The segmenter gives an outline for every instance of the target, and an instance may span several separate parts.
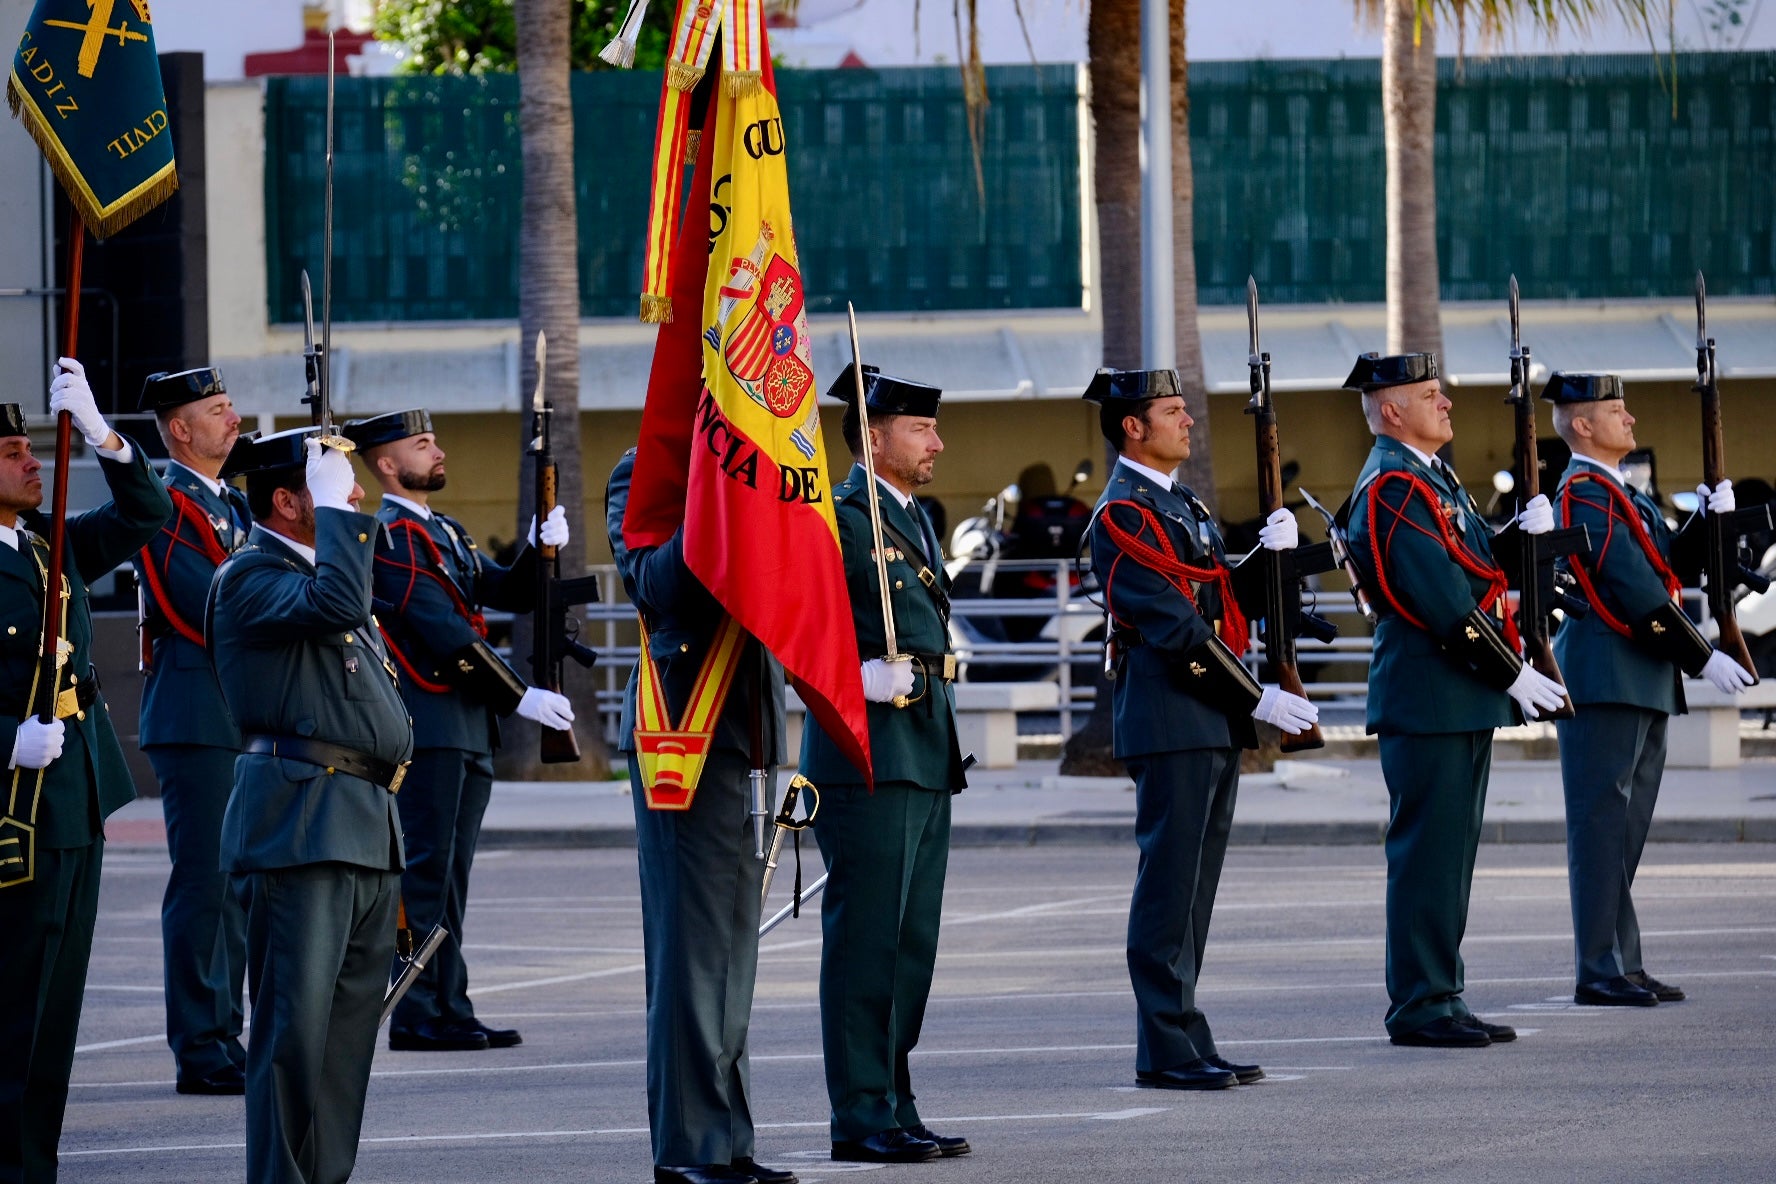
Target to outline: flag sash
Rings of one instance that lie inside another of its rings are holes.
[[[649,632],[644,620],[641,624],[638,690],[634,739],[640,764],[646,805],[651,810],[689,811],[712,743],[713,732],[734,680],[746,635],[734,618],[726,614],[702,662],[683,713],[674,722],[659,669],[651,654]]]

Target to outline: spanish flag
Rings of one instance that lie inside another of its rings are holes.
[[[84,225],[98,238],[108,238],[168,198],[178,187],[168,114],[147,0],[38,0],[19,44],[7,86],[8,105],[38,144]]]
[[[727,0],[721,5],[681,0],[679,24],[691,49],[704,37],[702,59],[693,54],[683,66],[705,66],[714,30],[696,25],[714,10],[725,45],[717,78],[682,69],[676,79],[706,86],[709,99],[682,216],[655,219],[678,233],[649,239],[665,262],[660,292],[674,315],[661,318],[624,529],[630,549],[661,545],[682,525],[686,562],[742,629],[775,654],[812,714],[868,778],[869,744],[859,664],[822,440],[802,279],[790,210],[783,131],[760,0]],[[682,158],[688,136],[666,113],[677,106],[669,93],[663,106],[655,185],[677,214],[678,194],[659,185]],[[646,738],[638,727],[637,742],[645,757]]]

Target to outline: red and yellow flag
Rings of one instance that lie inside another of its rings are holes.
[[[740,66],[759,63],[758,82],[745,68],[712,87],[695,168],[675,242],[650,241],[650,249],[669,247],[664,289],[675,315],[659,329],[625,522],[625,542],[632,549],[661,545],[683,524],[685,558],[692,571],[741,626],[774,654],[815,718],[869,780],[869,743],[858,656],[821,435],[805,300],[790,210],[783,126],[759,0],[725,0],[723,38],[741,47]]]

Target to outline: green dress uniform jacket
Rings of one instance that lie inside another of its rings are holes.
[[[247,752],[240,757],[223,828],[223,861],[247,910],[248,961],[255,1016],[247,1063],[247,1176],[250,1184],[345,1180],[355,1159],[382,1000],[392,958],[403,848],[393,793],[368,779],[281,754]],[[372,561],[378,523],[367,515],[325,507],[316,510],[314,563],[261,525],[216,574],[209,606],[211,652],[224,696],[248,743],[260,736],[292,737],[339,746],[399,766],[412,754],[411,726],[371,611]]]
[[[883,522],[919,549],[912,554],[887,537],[887,575],[899,649],[922,657],[915,659],[914,702],[905,708],[867,703],[874,792],[812,716],[806,724],[801,769],[821,791],[815,829],[829,879],[822,901],[823,945],[820,986],[823,1047],[833,1140],[856,1141],[887,1130],[921,1126],[908,1065],[920,1035],[933,975],[950,838],[950,798],[966,786],[956,732],[953,685],[943,677],[948,648],[946,597],[949,584],[935,532],[918,502],[905,507],[884,484],[877,491]],[[833,495],[854,630],[863,660],[884,656],[886,640],[865,469],[858,463]],[[919,577],[922,570],[936,583],[929,589]]]
[[[1446,520],[1454,537],[1485,565],[1493,564],[1489,529],[1473,500],[1445,468],[1425,464],[1409,447],[1389,437],[1378,437],[1358,482],[1349,521],[1350,552],[1380,613],[1369,676],[1367,728],[1377,735],[1391,806],[1385,846],[1388,858],[1386,976],[1391,1001],[1385,1022],[1391,1035],[1410,1033],[1437,1019],[1471,1014],[1461,997],[1466,976],[1459,948],[1465,925],[1492,751],[1492,729],[1521,721],[1511,698],[1450,650],[1445,640],[1464,629],[1493,584],[1459,564],[1443,541],[1438,518]],[[1396,601],[1418,620],[1415,624],[1395,608]],[[1417,490],[1393,473],[1421,481]]]
[[[390,1026],[398,1032],[429,1020],[464,1022],[474,1018],[462,948],[469,880],[493,780],[491,753],[499,746],[499,711],[456,677],[455,655],[483,638],[480,610],[530,611],[535,596],[536,552],[526,548],[509,569],[485,557],[462,525],[435,510],[429,518],[386,498],[376,516],[386,529],[376,551],[374,582],[376,611],[402,675],[401,694],[413,721],[415,757],[398,802],[408,857],[402,890],[410,924],[420,934],[441,922],[451,935],[397,1007]]]
[[[191,469],[172,461],[163,476],[175,513],[134,560],[145,611],[142,624],[151,647],[142,698],[139,739],[159,783],[172,866],[161,909],[168,1039],[181,1079],[205,1077],[229,1065],[244,1066],[242,995],[245,972],[245,918],[220,867],[220,835],[241,738],[224,702],[203,641],[204,607],[216,567],[245,541],[251,518],[243,493],[225,483],[219,494]]]
[[[632,672],[625,695],[618,748],[628,755],[636,819],[647,988],[647,1095],[653,1157],[657,1166],[725,1165],[754,1154],[748,1037],[756,970],[764,862],[755,858],[749,784],[755,713],[762,730],[761,762],[772,785],[784,745],[782,668],[763,648],[749,640],[713,735],[712,749],[688,811],[649,810],[633,738],[638,673]],[[721,620],[722,607],[684,565],[681,532],[661,546],[629,551],[621,535],[633,464],[633,451],[620,460],[606,485],[607,531],[625,591],[649,624],[651,652],[659,664],[669,711],[681,713]]]
[[[1622,623],[1638,622],[1671,603],[1668,590],[1605,486],[1623,494],[1661,558],[1670,559],[1673,536],[1655,502],[1621,482],[1614,471],[1575,456],[1563,475],[1557,502],[1563,525],[1585,525],[1596,545],[1590,555],[1567,560],[1582,565],[1598,603],[1586,617],[1566,617],[1555,634],[1554,649],[1575,708],[1575,719],[1557,721],[1566,809],[1569,886],[1575,934],[1575,982],[1590,983],[1643,971],[1640,934],[1631,888],[1653,815],[1666,757],[1668,716],[1685,712],[1681,670],[1675,661],[1618,632],[1604,620],[1605,613]]]
[[[67,520],[65,574],[68,593],[65,639],[73,646],[61,683],[75,677],[95,695],[77,714],[65,717],[63,753],[41,773],[23,768],[7,771],[3,839],[20,841],[0,848],[0,880],[29,879],[0,888],[0,931],[6,933],[4,971],[0,977],[0,1141],[0,1182],[38,1184],[53,1181],[98,903],[104,818],[136,796],[93,666],[89,584],[123,564],[159,529],[172,507],[138,446],[128,462],[98,457],[113,501]],[[26,511],[19,516],[19,549],[0,544],[0,750],[10,756],[26,715],[40,647],[50,522],[42,513]],[[22,827],[34,827],[34,850],[20,851],[31,841]]]
[[[1122,550],[1109,528],[1110,517],[1131,534],[1144,529],[1144,520],[1120,502],[1148,511],[1180,561],[1197,568],[1224,562],[1224,546],[1209,512],[1188,488],[1174,482],[1169,489],[1120,461],[1111,471],[1090,529],[1092,567],[1123,642],[1119,647],[1113,694],[1113,750],[1136,782],[1138,868],[1129,911],[1125,956],[1137,1005],[1136,1072],[1162,1072],[1219,1054],[1209,1024],[1195,996],[1237,797],[1240,746],[1256,742],[1248,705],[1234,717],[1226,705],[1192,693],[1186,680],[1185,655],[1215,638],[1219,601],[1213,588],[1197,587],[1195,604],[1164,576]]]

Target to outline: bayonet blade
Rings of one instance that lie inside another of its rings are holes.
[[[1697,313],[1697,336],[1696,349],[1701,350],[1706,349],[1708,344],[1706,320],[1706,295],[1704,275],[1699,269],[1696,276],[1695,298]]]
[[[536,340],[534,353],[536,372],[536,383],[533,395],[532,406],[534,412],[544,411],[545,401],[546,352],[546,340],[544,332],[539,330]]]
[[[1512,274],[1509,280],[1509,312],[1512,358],[1521,357],[1520,320],[1520,303],[1519,288],[1516,276]]]
[[[1261,364],[1260,345],[1257,308],[1258,296],[1255,278],[1249,275],[1247,285],[1246,302],[1248,325],[1249,349],[1249,365],[1256,366]]]

